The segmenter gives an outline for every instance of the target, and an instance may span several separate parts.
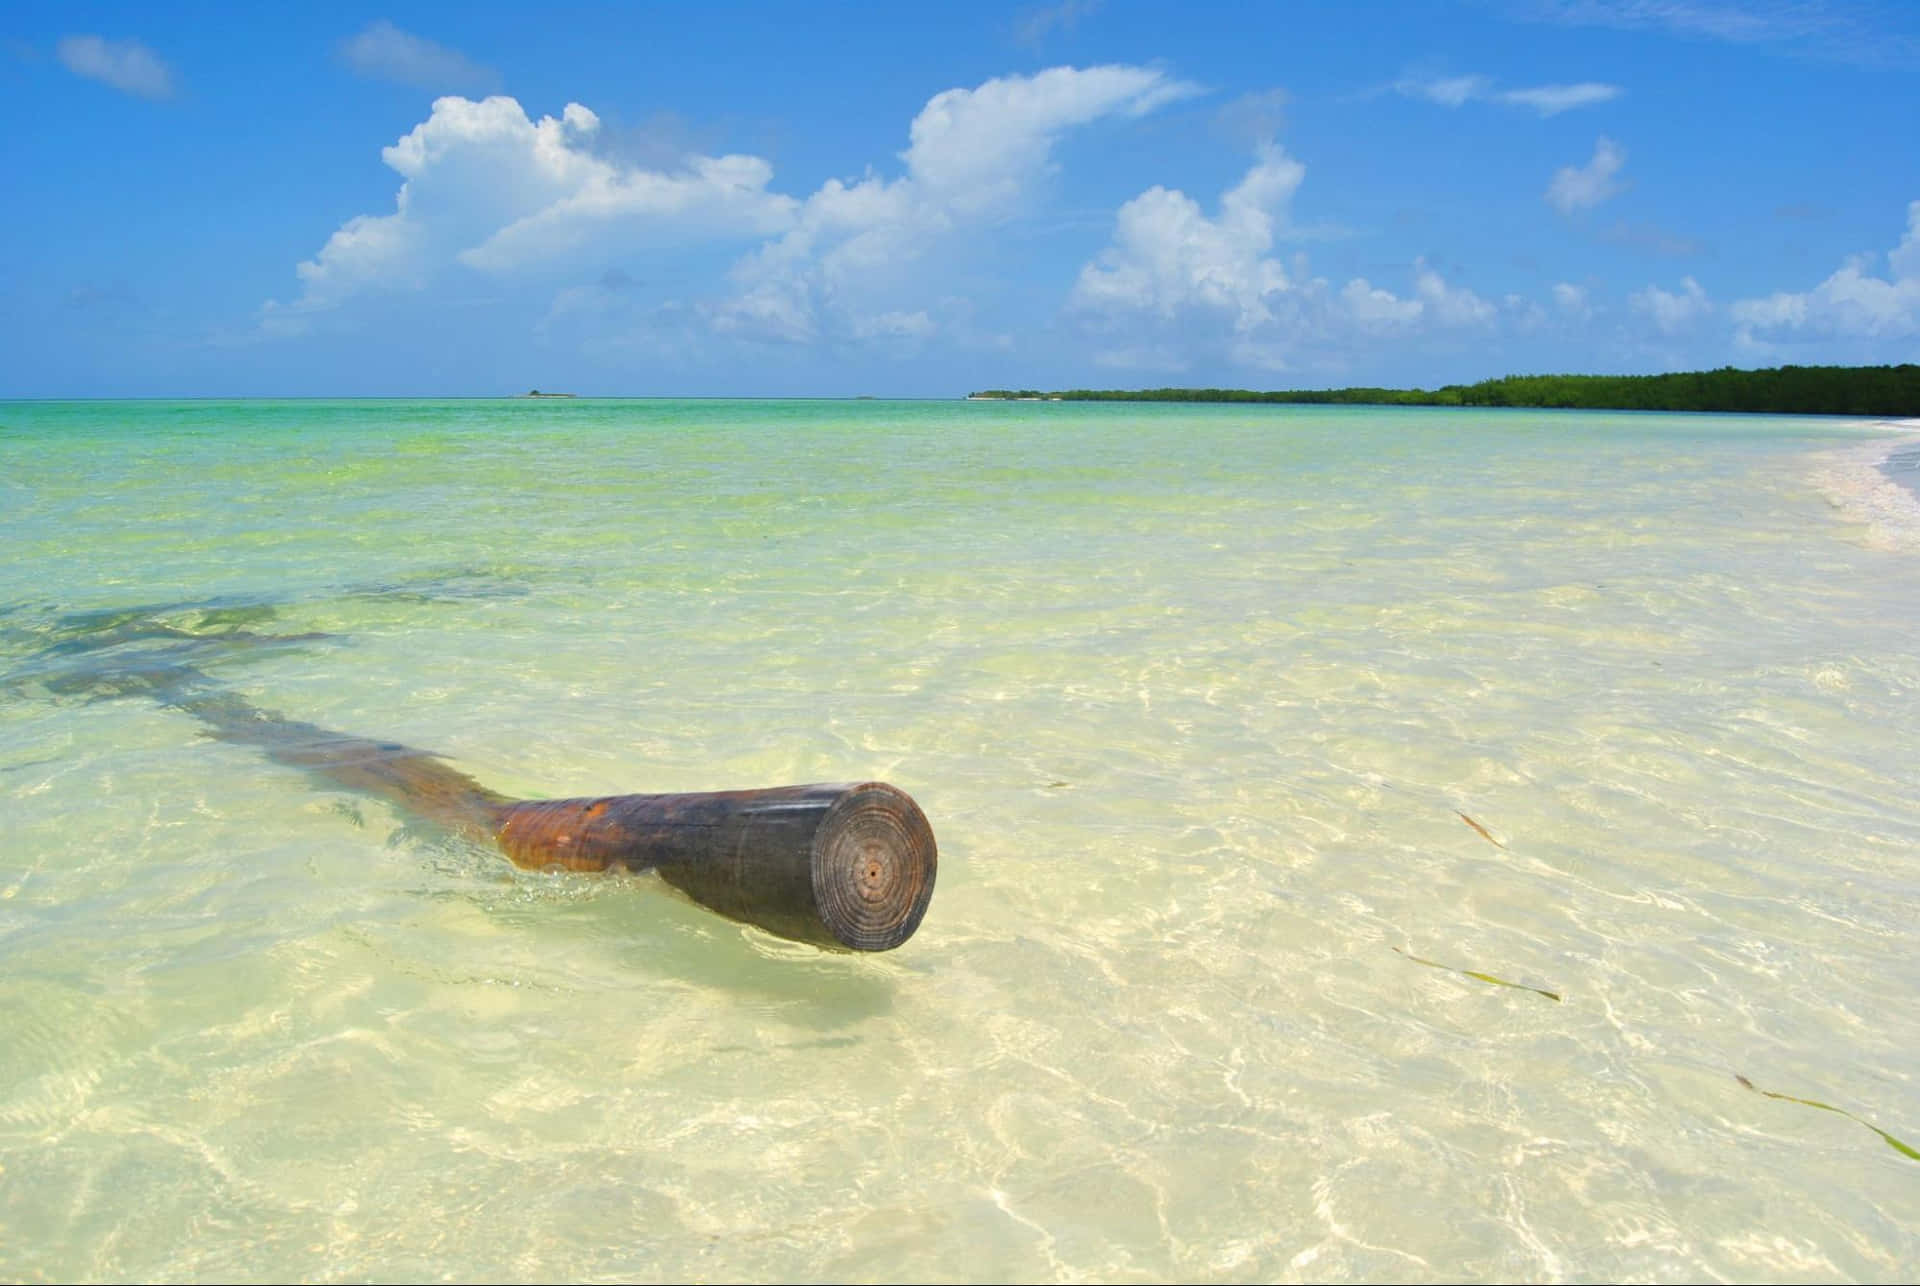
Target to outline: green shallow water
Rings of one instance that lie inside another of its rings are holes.
[[[1526,412],[967,403],[462,401],[0,404],[0,1278],[73,1278],[1906,1279],[1920,1266],[1920,1165],[1873,1131],[1920,1146],[1920,915],[1920,553],[1876,467],[1871,430],[1830,421]],[[825,955],[707,915],[646,878],[532,874],[203,733],[182,711],[88,687],[172,649],[266,710],[432,750],[509,795],[550,796],[884,778],[914,793],[940,838],[940,880],[920,934],[885,956]]]

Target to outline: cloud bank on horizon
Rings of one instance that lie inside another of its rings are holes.
[[[610,391],[730,391],[700,384],[751,367],[766,379],[742,392],[845,391],[842,380],[941,394],[978,383],[1192,382],[1279,385],[1472,379],[1516,369],[1643,369],[1782,362],[1915,360],[1920,347],[1920,169],[1895,157],[1879,242],[1784,254],[1751,253],[1769,237],[1791,242],[1818,202],[1778,202],[1773,210],[1708,210],[1686,186],[1691,155],[1652,126],[1664,108],[1625,60],[1555,78],[1513,70],[1403,74],[1380,89],[1289,90],[1185,72],[1176,61],[1066,61],[928,88],[917,109],[864,132],[899,149],[823,160],[839,173],[792,185],[765,148],[633,147],[630,106],[583,94],[536,116],[484,59],[383,19],[332,41],[334,63],[362,81],[438,92],[427,111],[376,153],[397,181],[388,206],[342,212],[329,236],[282,261],[289,276],[252,314],[206,319],[204,350],[296,370],[376,347],[401,372],[407,350],[463,335],[475,357],[456,382],[501,354],[530,347],[567,382]],[[1629,31],[1656,27],[1736,48],[1785,39],[1786,9],[1700,6],[1595,3],[1534,6],[1526,21]],[[183,80],[144,40],[69,33],[53,46],[68,73],[134,98],[177,104]],[[1114,17],[1102,5],[1022,11],[1015,43],[1044,50]],[[1650,259],[1688,260],[1679,273]]]

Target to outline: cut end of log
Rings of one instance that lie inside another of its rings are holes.
[[[900,946],[917,930],[932,896],[937,864],[936,842],[927,819],[909,794],[885,783],[869,782],[851,787],[832,805],[815,834],[812,846],[812,881],[819,918],[840,943],[853,950],[880,951]]]

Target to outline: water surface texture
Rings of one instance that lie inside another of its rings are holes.
[[[576,401],[0,404],[0,1279],[1908,1279],[1920,1262],[1920,812],[1920,540],[1883,431],[1839,421],[1430,409]],[[886,778],[920,800],[941,843],[939,883],[920,934],[888,955],[827,955],[712,916],[647,877],[533,873],[228,741],[153,696],[149,676],[183,665],[284,718],[419,747],[517,798]]]

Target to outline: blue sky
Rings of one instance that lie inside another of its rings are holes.
[[[292,6],[254,10],[29,2],[12,6],[0,42],[8,194],[0,213],[0,396],[424,395],[553,390],[636,395],[955,395],[979,387],[1432,385],[1509,373],[1920,360],[1920,4],[1910,0],[1575,0],[1170,6],[1091,0],[1029,5]]]

